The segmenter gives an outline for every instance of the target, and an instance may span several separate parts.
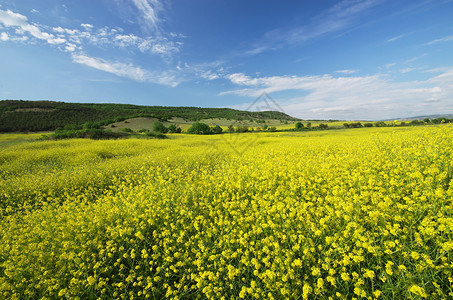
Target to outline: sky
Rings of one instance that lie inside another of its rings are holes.
[[[307,0],[303,1],[287,0],[95,0],[0,0],[0,99],[46,100],[88,103],[125,103],[141,105],[219,107],[254,110],[264,109],[255,105],[258,98],[264,94],[275,104],[272,108],[303,119],[378,120],[437,114],[453,113],[453,0]]]

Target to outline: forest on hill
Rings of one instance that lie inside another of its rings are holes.
[[[105,104],[83,103],[72,103],[49,101],[2,100],[0,103],[0,132],[37,131],[48,131],[71,124],[77,125],[81,125],[88,122],[99,122],[103,124],[108,124],[120,121],[125,119],[139,117],[150,117],[165,120],[175,117],[179,117],[191,121],[199,121],[204,119],[217,118],[222,118],[232,120],[243,120],[248,119],[261,120],[272,119],[292,121],[299,120],[284,113],[276,111],[263,111],[259,112],[243,111],[227,108],[176,107],[158,106],[142,106],[127,104]]]

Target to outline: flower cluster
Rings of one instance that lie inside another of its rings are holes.
[[[76,141],[51,141],[16,145],[1,149],[0,290],[0,299],[41,298],[120,299],[322,299],[453,298],[453,280],[453,126],[443,125],[438,127],[376,128],[316,132],[264,133],[241,157],[217,136],[181,136],[168,140]],[[217,151],[208,151],[211,142],[218,142]]]

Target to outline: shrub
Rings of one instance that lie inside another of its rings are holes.
[[[215,134],[219,134],[223,132],[223,130],[219,125],[215,125],[217,126],[211,127],[211,132]]]
[[[192,124],[192,125],[188,130],[187,132],[191,134],[209,134],[211,133],[211,129],[210,128],[207,124],[199,122],[196,122]]]
[[[351,128],[358,128],[363,127],[361,123],[359,122],[355,123],[351,123],[349,124]]]
[[[101,130],[103,129],[83,129],[81,130],[72,130],[66,131],[62,130],[56,131],[47,138],[49,139],[53,139],[57,140],[62,139],[79,138],[100,139],[114,139],[126,136],[125,134],[116,132]]]
[[[177,128],[175,124],[170,124],[172,125],[169,125],[167,129],[168,129],[168,132],[173,133],[175,133],[177,129]]]
[[[168,138],[167,136],[162,133],[150,131],[148,131],[144,134],[148,137],[160,139],[164,139]]]
[[[168,132],[168,128],[164,126],[165,125],[161,122],[157,121],[153,123],[153,131],[162,133],[166,133]]]

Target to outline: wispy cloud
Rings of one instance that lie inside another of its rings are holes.
[[[131,0],[139,12],[141,16],[144,23],[150,28],[155,30],[159,30],[159,25],[160,21],[159,14],[163,9],[163,5],[161,4],[159,0]]]
[[[167,85],[173,87],[177,86],[180,82],[174,74],[170,74],[167,72],[158,73],[154,73],[132,64],[128,64],[120,62],[114,62],[105,60],[101,58],[97,58],[88,56],[84,54],[72,54],[73,62],[84,65],[99,70],[113,74],[117,76],[131,79],[136,81],[145,82],[158,83],[156,84]]]
[[[380,4],[384,0],[343,0],[328,10],[313,18],[312,22],[304,26],[298,27],[288,31],[284,31],[277,29],[268,32],[246,52],[246,54],[253,55],[269,50],[281,48],[285,46],[300,43],[342,30],[346,29],[353,25],[353,20],[369,9]]]
[[[395,62],[391,63],[387,63],[385,66],[386,69],[389,69],[397,65],[397,63]]]
[[[438,43],[445,42],[453,41],[453,35],[449,35],[451,36],[448,36],[434,40],[427,43],[427,45],[430,45]]]
[[[336,71],[336,73],[345,74],[353,74],[357,72],[357,70],[354,70],[346,69],[344,70],[340,70]]]
[[[65,39],[43,31],[37,26],[29,23],[27,17],[23,15],[13,12],[9,10],[0,10],[0,24],[2,24],[6,27],[14,27],[17,29],[16,32],[23,33],[27,32],[32,36],[37,39],[46,41],[49,44],[54,45],[66,43]]]
[[[403,74],[411,72],[416,70],[420,70],[422,68],[418,67],[407,67],[402,69],[399,71]]]
[[[409,64],[414,62],[428,55],[427,53],[423,53],[423,54],[412,57],[404,61],[404,63]]]
[[[64,28],[60,26],[51,28],[47,26],[35,23],[30,23],[27,17],[21,14],[13,12],[9,10],[0,10],[0,24],[12,29],[8,33],[12,40],[28,40],[27,34],[36,39],[46,41],[48,44],[55,45],[63,51],[70,52],[83,49],[87,45],[102,47],[113,47],[139,51],[143,53],[148,53],[158,55],[167,60],[171,60],[174,55],[179,52],[183,44],[182,40],[185,38],[181,35],[173,33],[167,36],[158,35],[142,37],[129,33],[125,33],[123,29],[118,27],[114,28],[107,27],[97,28],[90,24],[84,23],[80,25],[80,28]]]
[[[441,111],[453,111],[451,100],[453,96],[453,67],[449,67],[441,73],[426,80],[422,81],[396,82],[391,80],[388,75],[378,74],[367,76],[345,77],[335,77],[331,75],[309,76],[284,76],[262,77],[251,77],[241,73],[231,74],[226,77],[232,83],[243,88],[223,92],[218,95],[236,95],[249,97],[253,99],[265,91],[269,93],[292,90],[301,91],[301,96],[289,99],[282,99],[278,101],[284,110],[289,112],[293,115],[303,118],[336,119],[383,119],[401,116],[407,116],[425,113],[437,113]],[[244,103],[236,108],[245,108],[251,103]]]
[[[223,78],[226,76],[226,71],[222,65],[224,62],[219,60],[219,61],[208,62],[202,63],[193,63],[191,64],[185,63],[176,67],[178,71],[186,77],[199,78],[210,81],[213,80]]]
[[[400,39],[406,36],[406,34],[403,34],[396,36],[387,40],[387,42],[392,42]]]
[[[153,83],[175,87],[181,82],[184,74],[175,70],[152,72],[132,64],[115,61],[110,61],[100,58],[92,57],[85,53],[87,46],[93,46],[105,48],[109,47],[144,53],[157,55],[166,61],[171,60],[172,56],[179,51],[182,44],[180,35],[174,34],[164,37],[160,35],[142,37],[129,33],[125,33],[122,28],[112,28],[108,27],[98,28],[90,24],[84,23],[78,28],[49,27],[45,25],[29,22],[27,16],[7,10],[0,10],[0,24],[6,31],[0,33],[0,41],[16,41],[31,43],[38,41],[44,41],[48,44],[64,52],[69,52],[74,63],[82,64],[117,76],[131,79],[136,81]],[[212,78],[216,74],[211,74],[204,70],[203,76]]]

